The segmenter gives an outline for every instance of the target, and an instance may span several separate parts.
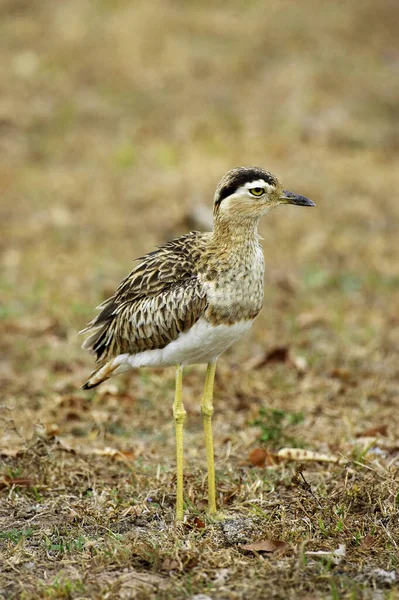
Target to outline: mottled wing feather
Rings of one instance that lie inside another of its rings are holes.
[[[161,349],[177,338],[179,333],[187,331],[205,311],[207,303],[205,292],[197,276],[196,263],[202,247],[204,234],[194,232],[160,246],[157,250],[139,259],[140,263],[133,270],[121,283],[114,295],[99,306],[101,312],[92,320],[84,331],[92,334],[84,342],[83,347],[95,353],[98,363],[102,364],[118,354],[128,353],[133,354],[147,350]]]

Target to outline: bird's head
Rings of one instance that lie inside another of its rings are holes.
[[[258,167],[238,167],[227,172],[218,184],[214,198],[214,211],[215,217],[236,218],[258,218],[273,208],[281,204],[291,204],[299,206],[316,206],[313,202],[305,197],[285,190],[274,175]]]

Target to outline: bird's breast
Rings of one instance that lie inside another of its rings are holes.
[[[207,293],[208,305],[205,316],[212,325],[227,324],[231,325],[238,322],[252,320],[257,316],[263,305],[264,289],[264,269],[263,254],[258,252],[254,258],[232,268],[224,268],[220,265],[217,276],[210,281],[203,281]]]

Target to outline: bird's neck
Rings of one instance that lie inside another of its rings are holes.
[[[257,231],[259,218],[232,218],[220,217],[215,219],[214,224],[214,229],[211,240],[212,245],[225,252],[239,253],[241,252],[246,253],[258,246],[258,235]]]
[[[225,323],[232,324],[237,322],[250,321],[255,318],[263,305],[263,294],[264,264],[263,253],[259,244],[257,231],[258,219],[215,219],[214,230],[211,236],[206,250],[203,255],[203,262],[199,269],[200,275],[207,291],[208,307],[206,318],[214,325]]]

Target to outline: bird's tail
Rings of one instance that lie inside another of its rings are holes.
[[[94,388],[113,375],[119,364],[115,364],[115,360],[113,358],[104,365],[96,370],[91,374],[89,378],[82,387],[82,389],[89,389]]]

